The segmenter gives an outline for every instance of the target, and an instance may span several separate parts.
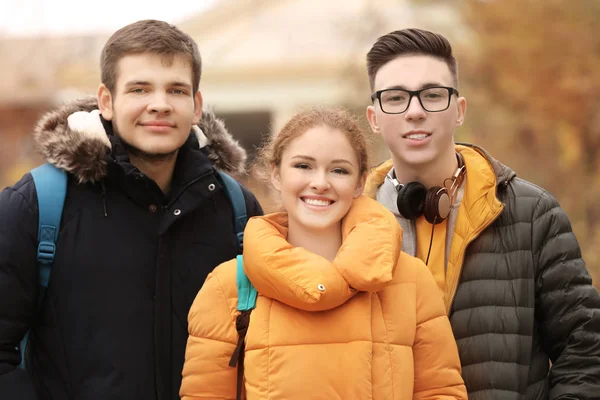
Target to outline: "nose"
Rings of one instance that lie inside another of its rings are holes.
[[[405,118],[410,121],[417,121],[425,119],[428,113],[423,109],[417,96],[413,96],[410,100],[409,105],[405,113]]]
[[[149,101],[147,108],[149,113],[158,113],[160,114],[169,113],[172,111],[172,107],[168,100],[168,99],[165,93],[161,93],[155,92]]]
[[[317,192],[324,192],[330,189],[331,186],[327,178],[326,172],[324,171],[322,172],[315,172],[313,175],[311,182],[311,188]]]

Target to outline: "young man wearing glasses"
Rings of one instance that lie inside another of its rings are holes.
[[[438,284],[446,305],[462,362],[464,379],[471,399],[600,399],[600,296],[593,286],[567,216],[550,193],[518,177],[511,169],[494,159],[482,147],[454,144],[454,130],[463,123],[467,102],[459,96],[457,66],[450,43],[441,35],[417,29],[407,29],[390,33],[379,38],[366,56],[373,103],[366,110],[371,129],[382,136],[392,155],[392,159],[375,168],[370,175],[366,192],[388,207],[397,217],[404,230],[403,250],[426,261]]]

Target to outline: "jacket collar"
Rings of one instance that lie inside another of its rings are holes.
[[[495,177],[495,187],[505,184],[513,179],[517,175],[514,171],[501,163],[490,155],[486,150],[481,147],[472,144],[462,143],[456,143],[456,151],[461,152],[465,149],[472,149],[481,155],[487,162],[492,169]],[[371,169],[365,187],[364,194],[374,199],[375,197],[377,189],[384,183],[386,176],[393,167],[393,161],[390,159],[382,163]]]
[[[245,236],[244,257],[244,268],[248,277],[260,294],[299,309],[310,311],[320,311],[334,308],[346,302],[358,291],[377,292],[392,280],[401,248],[401,229],[395,218],[384,206],[363,195],[355,200],[350,210],[342,222],[343,244],[333,262],[300,247],[294,247],[287,242],[287,214],[281,213],[252,218],[248,223]]]
[[[464,144],[458,144],[455,149],[463,156],[467,170],[465,192],[458,211],[446,273],[446,281],[444,297],[447,312],[449,313],[456,293],[467,246],[486,228],[499,216],[503,209],[503,205],[496,195],[500,189],[516,176],[515,172],[493,158],[483,149],[477,146]],[[386,175],[393,166],[392,161],[388,160],[372,170],[368,178],[365,192],[370,196],[375,197],[378,187],[382,185]]]
[[[92,97],[87,97],[65,105],[44,115],[35,127],[34,136],[38,148],[48,162],[74,175],[79,183],[92,183],[100,181],[107,175],[108,165],[111,159],[121,163],[128,161],[128,157],[118,137],[112,134],[111,124],[100,117],[96,99]],[[233,175],[243,174],[246,155],[244,150],[225,128],[223,122],[216,118],[210,109],[205,109],[200,123],[193,127],[185,146],[199,148],[216,168]]]

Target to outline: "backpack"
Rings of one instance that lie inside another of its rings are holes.
[[[39,279],[40,291],[38,297],[38,311],[48,285],[52,266],[56,251],[56,244],[59,233],[62,214],[67,188],[67,174],[51,164],[47,163],[32,170],[31,174],[36,188],[39,212],[37,261],[39,265]],[[225,173],[218,171],[218,176],[232,205],[234,217],[234,227],[238,245],[238,251],[241,255],[243,248],[243,237],[247,219],[247,213],[245,199],[239,183],[233,178]],[[244,286],[238,293],[247,293],[242,306],[254,308],[256,300],[256,291],[244,273],[243,264],[239,254],[238,264],[238,288],[241,280]],[[30,332],[29,329],[20,343],[21,361],[20,368],[25,368],[25,354]]]

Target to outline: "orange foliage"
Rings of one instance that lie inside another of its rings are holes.
[[[600,244],[600,187],[600,34],[600,3],[596,0],[465,0],[462,4],[466,22],[475,34],[474,41],[468,47],[455,49],[460,58],[462,87],[470,105],[465,132],[469,139],[488,148],[496,157],[516,170],[518,175],[544,187],[555,195],[570,217],[576,235],[581,245],[584,258],[597,286],[600,281],[600,257],[597,249]]]

